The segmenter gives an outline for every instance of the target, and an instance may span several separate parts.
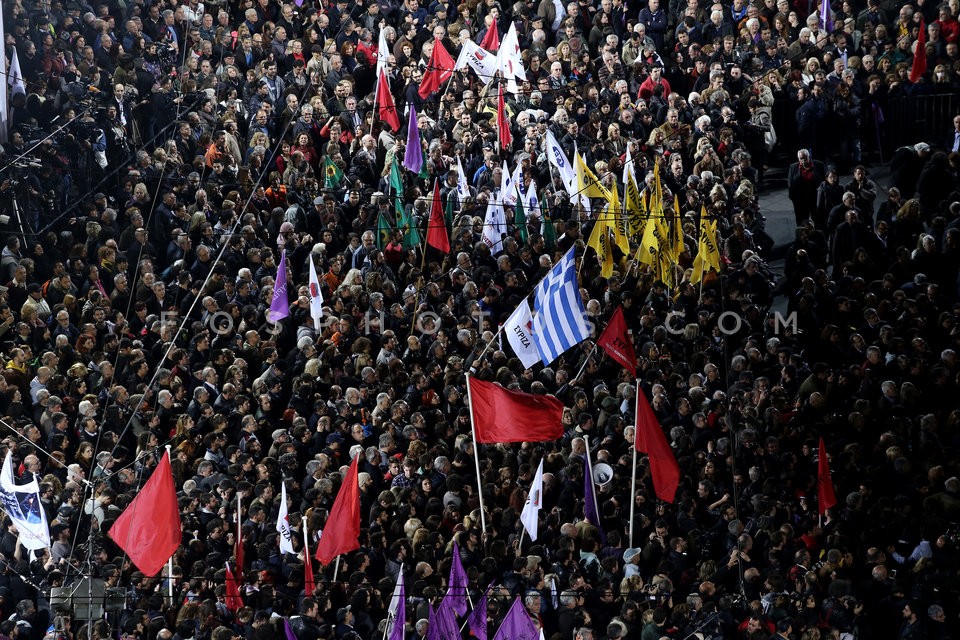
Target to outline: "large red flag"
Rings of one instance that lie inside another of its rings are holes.
[[[637,387],[635,445],[637,451],[648,455],[650,469],[657,497],[666,502],[673,503],[678,485],[680,476],[679,467],[658,420],[638,383]]]
[[[926,29],[924,21],[921,18],[919,32],[911,70],[909,76],[910,83],[916,83],[926,73],[927,67],[926,53],[925,49],[926,45]]]
[[[506,109],[503,94],[503,86],[501,83],[498,87],[497,114],[497,122],[500,145],[502,149],[508,149],[512,143],[512,135],[510,127],[509,117]]]
[[[358,478],[358,461],[360,456],[356,456],[351,464],[332,507],[320,539],[315,556],[323,565],[328,565],[339,555],[360,548],[358,537],[360,533],[360,504]]]
[[[821,515],[828,509],[836,505],[837,501],[830,473],[829,463],[823,438],[821,437],[819,441],[818,464],[818,511]]]
[[[497,23],[494,19],[486,32],[483,39],[479,44],[481,48],[494,53],[499,49],[500,41],[498,30]]]
[[[426,71],[423,76],[420,88],[418,92],[421,98],[425,99],[431,94],[440,88],[443,82],[447,81],[452,76],[455,65],[455,61],[446,50],[439,39],[434,39],[434,48],[428,63]]]
[[[622,307],[618,307],[598,340],[597,345],[605,350],[609,356],[631,372],[636,372],[637,362],[634,348],[630,339],[622,309]]]
[[[108,534],[146,576],[155,576],[178,548],[181,541],[181,530],[180,517],[170,462],[169,453],[165,453],[150,478],[110,529]]]
[[[226,566],[226,584],[225,605],[230,611],[235,613],[241,609],[244,605],[239,589],[238,582],[236,578],[231,571],[228,563]]]
[[[433,200],[426,239],[427,244],[445,253],[450,253],[450,246],[439,188],[438,182],[435,178],[435,184],[433,196]]]
[[[563,403],[554,397],[543,395],[536,395],[505,389],[495,384],[468,377],[468,392],[474,429],[477,442],[488,443],[533,442],[556,440],[562,437],[564,432],[562,421]]]
[[[377,110],[379,119],[388,124],[394,132],[398,131],[401,125],[387,78],[385,71],[381,71],[378,78],[377,97]]]

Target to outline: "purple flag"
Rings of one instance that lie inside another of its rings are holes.
[[[290,315],[287,291],[286,264],[285,253],[286,251],[282,250],[280,262],[277,271],[277,275],[270,307],[268,314],[268,321],[276,323]]]
[[[402,574],[402,566],[398,582],[396,612],[394,617],[393,626],[389,636],[389,640],[404,640],[405,630],[405,591]],[[393,601],[390,605],[393,606]]]
[[[489,591],[489,586],[476,604],[467,621],[470,632],[477,640],[487,640],[487,595]]]
[[[448,598],[444,598],[441,602],[436,611],[436,621],[442,638],[447,640],[451,639],[458,639],[461,637],[455,613],[452,608],[452,604]]]
[[[284,617],[283,623],[286,640],[298,640],[290,625],[289,621]]]
[[[404,157],[403,166],[411,172],[416,174],[420,173],[423,163],[423,157],[418,127],[418,122],[415,107],[411,103],[408,127],[408,133]]]
[[[428,603],[429,610],[428,619],[428,631],[425,640],[444,640],[441,631],[440,622],[433,607],[432,603]]]
[[[493,640],[538,640],[539,636],[539,632],[522,603],[520,597],[517,597],[507,615],[503,621]]]
[[[820,25],[827,33],[831,33],[833,30],[833,24],[832,13],[829,0],[822,0],[820,19]]]
[[[461,617],[468,611],[468,600],[467,595],[468,583],[466,574],[461,561],[458,544],[454,542],[452,556],[452,564],[448,584],[448,588],[443,602],[449,602],[449,608]]]
[[[585,495],[584,512],[585,518],[600,531],[601,541],[605,542],[605,535],[601,526],[596,500],[594,484],[592,476],[592,466],[589,453],[586,458],[585,470],[584,491]]]

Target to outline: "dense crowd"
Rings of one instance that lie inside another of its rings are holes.
[[[0,358],[0,453],[12,452],[18,484],[37,479],[52,548],[28,554],[7,516],[0,537],[0,638],[218,639],[283,637],[285,619],[298,640],[385,637],[391,591],[403,572],[408,640],[427,639],[429,611],[443,596],[456,540],[474,601],[489,592],[490,637],[517,595],[548,640],[729,638],[795,640],[957,637],[960,584],[960,433],[958,337],[960,333],[960,114],[939,124],[943,135],[891,150],[888,103],[899,98],[955,94],[960,83],[958,3],[838,2],[649,0],[361,2],[16,0],[3,3],[6,60],[17,58],[22,80],[10,81],[8,141],[0,158]],[[683,228],[683,254],[658,277],[637,261],[638,236],[607,278],[587,239],[603,203],[584,210],[547,158],[546,133],[619,193],[628,156],[647,199],[658,164],[668,219]],[[523,368],[497,329],[557,260],[574,247],[585,308],[598,333],[622,306],[640,364],[634,374],[583,342],[546,367]],[[145,576],[105,534],[154,469],[169,444],[184,534],[170,575]],[[561,441],[479,446],[477,470],[465,384],[466,374],[565,402]],[[462,67],[426,98],[419,91],[432,55],[440,45],[456,60],[465,40],[495,46],[515,26],[527,79],[504,97],[513,143],[506,145],[496,123],[499,82]],[[650,401],[683,473],[674,503],[657,500],[643,455],[634,496],[630,489],[637,384]],[[361,548],[324,567],[303,553],[303,519],[313,551],[351,459],[360,455]],[[764,182],[784,157],[797,226],[795,243],[779,248],[764,230]],[[125,594],[123,606],[88,625],[50,591],[92,575]],[[702,214],[719,223],[721,271],[691,283]],[[584,462],[588,447],[594,463],[610,464],[615,479],[597,487],[602,532],[584,519]],[[539,461],[545,470],[539,537],[531,543],[518,518]],[[387,39],[386,76],[403,127],[391,130],[375,101],[380,33]],[[820,516],[817,501],[818,438],[825,440],[839,503]],[[497,255],[482,238],[489,203],[506,204],[508,232]],[[419,174],[403,169],[410,111],[416,109],[424,164]],[[451,251],[425,247],[437,183]],[[296,553],[281,554],[275,528],[283,481]],[[225,565],[234,561],[241,525],[240,610],[227,606]],[[274,325],[266,316],[278,277],[286,281],[291,315]],[[309,263],[318,273],[325,314],[319,327],[310,315]],[[504,168],[520,167],[522,200],[505,189]],[[889,162],[890,183],[870,177],[881,157]],[[304,592],[304,562],[313,562],[316,588]]]

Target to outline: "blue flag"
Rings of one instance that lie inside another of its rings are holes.
[[[586,519],[600,531],[601,541],[605,542],[605,535],[601,526],[598,511],[592,472],[592,465],[588,451],[585,467],[584,490],[585,497],[584,514]]]
[[[411,103],[408,127],[408,132],[403,164],[404,167],[413,173],[419,174],[423,165],[423,157],[418,126],[418,121],[415,107]]]
[[[585,311],[581,297],[574,262],[574,251],[572,247],[537,286],[534,304],[536,314],[533,325],[533,339],[544,365],[548,366],[564,352],[590,336],[590,331],[585,320]]]
[[[268,314],[268,320],[273,323],[276,323],[290,315],[290,307],[287,292],[287,280],[285,250],[281,250],[281,257],[277,271],[277,275],[270,307]]]

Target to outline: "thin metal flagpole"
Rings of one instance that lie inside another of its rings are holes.
[[[472,397],[470,389],[470,383],[471,375],[468,371],[466,375],[466,382],[468,403],[471,425],[471,432],[478,485],[478,493],[480,508],[481,525],[482,533],[486,534],[486,522],[482,491],[482,480],[480,472],[480,464],[477,445],[473,412],[472,407]]]
[[[571,379],[571,383],[574,380],[578,380],[581,374],[582,374],[590,360],[590,359],[597,349],[597,343],[595,342],[592,348],[585,359],[583,364],[575,376]]]
[[[335,568],[332,582],[336,583],[339,571],[340,565],[340,561],[341,557],[339,554],[336,559]]]
[[[632,449],[632,471],[630,501],[630,516],[628,540],[628,546],[633,548],[634,530],[634,515],[636,500],[636,476],[637,454],[636,441],[637,443],[637,432],[639,428],[639,412],[635,409],[634,439]],[[636,379],[637,395],[637,401],[639,403],[640,383],[639,379]]]
[[[173,603],[174,593],[173,561],[173,556],[176,552],[173,553],[168,560],[168,595],[171,603]],[[165,447],[169,461],[171,450],[171,445],[167,444]]]

